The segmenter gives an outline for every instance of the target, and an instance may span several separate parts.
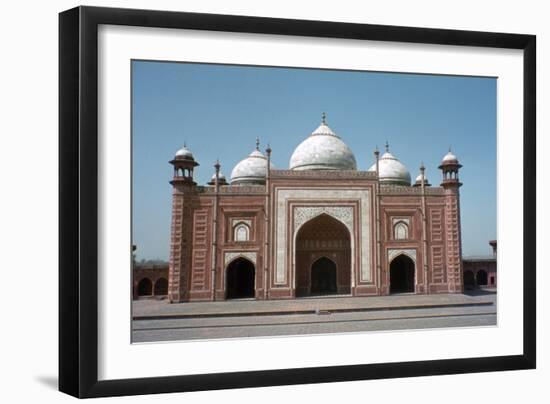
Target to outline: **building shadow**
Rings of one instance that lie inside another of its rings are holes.
[[[498,292],[497,291],[496,289],[481,289],[476,288],[472,289],[465,289],[463,293],[465,294],[463,295],[474,296],[494,295]]]
[[[57,376],[45,375],[40,375],[35,378],[38,382],[47,387],[56,390],[58,390],[58,378]]]

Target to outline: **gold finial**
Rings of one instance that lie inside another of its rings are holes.
[[[326,125],[326,114],[324,111],[322,114],[322,124],[325,125]]]

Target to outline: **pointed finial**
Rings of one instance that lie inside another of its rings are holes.
[[[183,147],[186,148],[187,147],[186,142],[185,140],[184,143]]]
[[[216,172],[219,172],[219,170],[221,166],[219,160],[219,159],[218,157],[214,166],[216,170]]]
[[[256,137],[256,150],[258,150],[259,152],[260,141],[259,137]]]
[[[421,161],[420,170],[422,173],[425,169],[425,167],[423,161]]]
[[[378,159],[379,154],[380,154],[378,146],[376,144],[374,154]]]
[[[448,152],[451,153],[451,147],[449,144],[449,147]]]
[[[270,148],[270,144],[269,142],[267,143],[266,154],[270,155],[272,151],[271,146]]]
[[[386,139],[385,147],[385,151],[388,152],[389,152],[389,143]]]
[[[325,125],[326,125],[326,114],[324,111],[322,114],[322,124]]]

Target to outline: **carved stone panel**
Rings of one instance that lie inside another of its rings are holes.
[[[354,235],[353,216],[353,208],[350,206],[343,207],[339,206],[334,207],[330,206],[316,206],[312,207],[296,207],[294,210],[294,237],[302,225],[312,219],[324,213],[335,218],[344,224],[348,228],[350,235]]]

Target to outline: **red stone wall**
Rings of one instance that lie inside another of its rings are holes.
[[[149,297],[165,298],[166,294],[158,295],[155,294],[155,285],[158,280],[163,279],[169,280],[169,269],[168,265],[147,265],[143,266],[138,264],[134,264],[132,274],[133,295],[133,299],[136,299],[145,297],[147,296],[139,296],[138,291],[138,285],[143,279],[147,279],[151,281],[152,287],[152,293]]]
[[[357,264],[354,278],[348,288],[340,283],[339,292],[360,296],[389,294],[389,268],[388,251],[392,249],[413,250],[415,257],[415,294],[462,292],[460,213],[458,189],[429,188],[423,201],[420,188],[398,187],[382,187],[378,197],[376,180],[364,173],[312,172],[275,174],[269,181],[269,202],[263,185],[221,187],[217,197],[214,187],[201,187],[179,184],[174,185],[172,210],[169,300],[175,302],[226,299],[226,255],[241,252],[255,256],[255,298],[293,298],[296,294],[295,288],[306,288],[308,281],[308,272],[294,273],[292,253],[294,246],[292,222],[287,223],[287,241],[285,248],[287,266],[286,284],[275,284],[275,211],[276,195],[279,190],[292,188],[345,189],[370,189],[370,261],[371,281],[361,281]],[[315,204],[349,206],[354,210],[354,229],[360,229],[360,204],[355,200],[348,201],[339,197],[332,200],[286,200],[286,206],[279,207],[293,215],[293,209],[300,204],[310,206]],[[238,220],[246,221],[250,228],[248,241],[235,241],[233,233],[233,224]],[[296,261],[299,267],[308,267],[323,251],[297,251]],[[404,240],[394,238],[393,225],[396,219],[409,221],[409,236]],[[338,274],[338,279],[348,279],[352,274],[343,273],[351,266],[335,248],[334,258],[342,272]],[[366,235],[351,234],[356,247],[354,256],[348,259],[358,263],[360,247]],[[380,244],[376,242],[377,227],[375,206],[379,203]],[[214,224],[214,208],[217,204],[217,224]],[[272,224],[266,229],[267,217]],[[423,223],[425,209],[425,229]]]

